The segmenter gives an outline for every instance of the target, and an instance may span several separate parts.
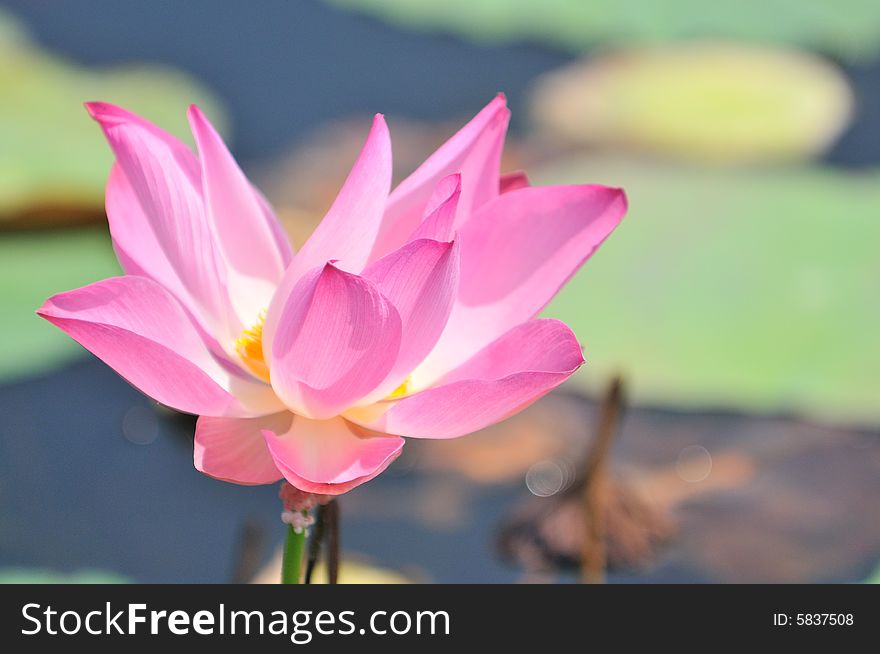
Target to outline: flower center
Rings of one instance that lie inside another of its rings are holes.
[[[386,400],[395,399],[402,397],[408,394],[411,390],[411,376],[408,376],[394,391],[387,396]]]
[[[262,341],[263,326],[266,318],[266,311],[264,310],[259,313],[256,323],[243,331],[241,336],[235,342],[236,350],[242,361],[250,371],[259,378],[267,382],[270,380],[269,369],[265,362],[264,357]]]

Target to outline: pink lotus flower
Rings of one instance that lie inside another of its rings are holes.
[[[339,195],[312,236],[295,255],[268,203],[245,177],[213,127],[195,106],[188,113],[199,154],[142,118],[107,103],[87,104],[117,157],[107,185],[106,204],[113,244],[125,274],[51,297],[38,311],[150,397],[177,410],[197,414],[195,468],[213,477],[243,484],[265,484],[284,478],[307,493],[340,494],[380,474],[400,453],[406,437],[446,439],[464,435],[509,417],[563,382],[583,364],[582,350],[570,328],[556,320],[534,318],[623,218],[627,204],[622,190],[593,185],[530,187],[522,174],[499,176],[500,156],[510,115],[500,95],[391,192],[391,142],[384,118],[377,114],[363,149]]]

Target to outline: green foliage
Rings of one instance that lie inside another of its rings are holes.
[[[3,320],[0,324],[0,380],[39,373],[73,358],[83,351],[72,339],[34,313],[48,297],[56,293],[79,287],[120,273],[105,228],[3,234],[0,238],[0,297],[2,301]]]
[[[543,77],[533,93],[533,113],[540,128],[565,142],[653,152],[707,162],[733,162],[795,159],[818,154],[830,146],[849,122],[853,97],[843,74],[817,57],[783,49],[708,43],[692,43],[684,45],[629,49],[575,63]]]
[[[41,568],[9,568],[0,570],[0,584],[123,584],[131,582],[126,577],[112,572],[100,570],[82,570],[70,573],[63,573]]]
[[[862,582],[869,584],[880,584],[880,565]]]
[[[880,270],[875,246],[880,240],[880,173],[859,174],[805,167],[734,170],[640,163],[620,159],[586,158],[556,162],[535,173],[535,183],[598,182],[626,188],[631,210],[625,221],[548,308],[547,314],[568,321],[585,344],[588,363],[572,382],[593,389],[615,371],[623,371],[637,399],[681,406],[718,406],[754,410],[799,410],[811,415],[855,422],[880,420],[880,305],[877,301]]]
[[[142,114],[191,142],[184,112],[190,103],[197,103],[222,125],[224,121],[217,101],[206,89],[187,76],[175,70],[155,66],[135,65],[102,70],[82,67],[40,50],[9,17],[0,12],[0,84],[4,99],[0,104],[0,220],[12,218],[31,208],[94,209],[99,212],[103,206],[103,189],[113,158],[97,127],[82,107],[83,101],[100,100],[115,103]]]
[[[874,0],[740,0],[736,2],[706,2],[701,0],[391,0],[325,0],[331,4],[372,14],[404,27],[454,33],[481,43],[531,41],[581,53],[594,45],[657,43],[696,37],[705,37],[804,46],[853,60],[876,56],[880,50],[880,4]]]

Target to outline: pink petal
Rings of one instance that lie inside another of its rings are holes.
[[[461,247],[461,277],[458,296],[447,326],[436,347],[413,375],[417,388],[424,388],[448,371],[458,366],[510,328],[537,315],[564,284],[592,254],[619,223],[626,210],[626,199],[622,190],[605,187],[584,185],[580,186],[522,188],[502,195],[479,211],[459,232]]]
[[[130,275],[151,278],[173,294],[188,314],[197,328],[203,340],[214,355],[231,363],[231,359],[217,339],[223,333],[218,333],[217,324],[198,302],[194,300],[168,260],[133,190],[119,164],[115,163],[111,170],[106,190],[106,208],[113,245],[118,260],[124,272]]]
[[[501,176],[499,188],[499,192],[503,194],[511,191],[530,186],[529,179],[524,171],[515,171]]]
[[[454,173],[462,173],[462,190],[456,227],[464,222],[478,208],[498,195],[499,189],[500,159],[510,114],[503,95],[499,95],[482,110],[465,126],[433,154],[414,172],[396,187],[389,197],[382,228],[371,258],[375,259],[399,247],[418,225],[424,214],[425,207],[434,189],[442,178]]]
[[[397,311],[370,281],[328,264],[308,272],[290,295],[283,309],[271,353],[271,382],[277,393],[294,412],[316,419],[323,419],[337,415],[373,390],[385,379],[396,359],[401,341],[401,321]]]
[[[263,430],[286,434],[292,417],[288,411],[261,417],[248,419],[200,417],[197,422],[194,443],[194,466],[200,471],[212,477],[226,481],[248,485],[265,484],[277,482],[282,476],[275,464],[262,434]]]
[[[306,272],[329,261],[338,261],[340,267],[351,272],[360,272],[366,264],[380,226],[391,182],[392,161],[390,136],[383,115],[377,114],[362,151],[331,208],[289,266],[269,308],[263,331],[263,344],[271,349],[279,319],[291,292]]]
[[[125,253],[121,263],[125,266],[135,263],[141,272],[167,285],[194,314],[211,322],[214,332],[226,328],[230,310],[225,285],[225,270],[215,246],[202,201],[199,164],[194,154],[178,140],[143,119],[120,108],[104,103],[88,103],[85,107],[102,128],[116,156],[120,172],[112,174],[108,191],[108,213],[117,247]],[[135,254],[139,250],[138,239],[143,239],[143,253]],[[169,277],[178,277],[178,283],[169,281]]]
[[[37,313],[60,328],[116,371],[139,390],[161,403],[184,412],[216,416],[254,416],[278,411],[282,407],[268,385],[254,383],[231,374],[213,358],[181,306],[168,291],[150,279],[132,276],[108,279],[79,289],[56,295],[46,301]]]
[[[277,466],[289,483],[306,492],[335,495],[346,492],[381,473],[400,453],[404,443],[402,438],[368,431],[341,418],[317,421],[297,415],[292,417],[290,425],[286,431],[265,429],[263,433],[270,452]]]
[[[439,381],[437,386],[402,399],[385,403],[387,410],[379,416],[380,406],[375,407],[373,416],[368,410],[348,414],[350,418],[370,428],[411,437],[432,438],[453,438],[476,431],[509,417],[532,403],[567,379],[583,362],[581,349],[573,333],[564,323],[550,319],[535,319],[510,330],[471,359]]]
[[[367,267],[362,275],[375,283],[381,294],[392,303],[401,318],[402,332],[398,357],[387,379],[364,402],[381,400],[397,388],[431,350],[439,338],[447,322],[458,286],[459,268],[459,249],[455,243],[421,239],[411,242]]]
[[[443,178],[437,186],[426,207],[425,217],[415,230],[408,240],[409,241],[425,238],[440,241],[451,241],[453,237],[456,214],[461,192],[461,174],[454,174]]]
[[[118,163],[114,163],[108,179],[105,197],[110,230],[117,257],[122,268],[127,274],[152,278],[174,294],[184,304],[189,299],[189,294],[158,241],[149,220],[124,172]]]
[[[202,189],[208,217],[213,225],[219,247],[229,267],[238,274],[278,282],[284,271],[285,252],[279,250],[274,232],[277,227],[277,222],[272,215],[265,212],[259,197],[224,144],[220,136],[198,107],[194,105],[189,108],[188,117],[199,151],[201,166]]]

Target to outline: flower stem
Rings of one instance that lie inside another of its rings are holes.
[[[288,525],[287,535],[283,555],[281,581],[282,584],[298,584],[302,583],[302,565],[305,546],[305,540],[306,530],[302,528],[297,532],[292,525]]]
[[[309,543],[309,549],[304,577],[304,584],[311,584],[314,572],[320,556],[320,552],[323,544],[326,530],[327,516],[326,506],[318,505],[316,512],[314,530]]]

